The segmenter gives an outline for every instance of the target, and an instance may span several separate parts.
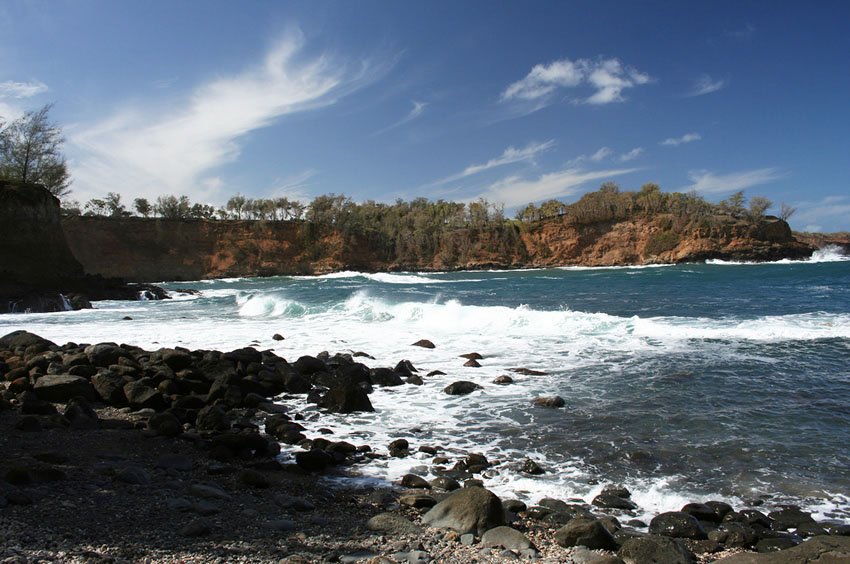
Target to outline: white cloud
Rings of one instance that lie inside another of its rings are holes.
[[[534,179],[528,179],[517,176],[510,176],[490,185],[486,191],[477,196],[485,198],[493,202],[502,203],[509,208],[533,202],[575,194],[581,186],[589,182],[630,173],[639,170],[635,168],[597,171],[586,171],[576,168],[569,168],[562,170],[542,175]]]
[[[555,140],[549,140],[542,143],[531,143],[524,147],[518,149],[512,146],[506,148],[500,156],[492,159],[482,164],[474,164],[467,167],[461,172],[436,181],[427,186],[436,186],[456,181],[487,170],[506,165],[526,161],[533,162],[538,154],[555,146]]]
[[[308,181],[319,173],[313,169],[307,169],[296,174],[275,180],[275,186],[271,191],[271,195],[277,197],[286,197],[291,200],[297,200],[306,203],[310,200],[307,189],[310,184]]]
[[[536,102],[538,107],[559,88],[574,88],[586,83],[595,89],[594,93],[580,102],[598,105],[624,101],[623,90],[650,82],[650,76],[632,67],[625,66],[616,58],[601,60],[579,59],[575,61],[568,59],[557,60],[548,65],[542,64],[535,65],[526,77],[509,85],[501,94],[501,101]]]
[[[702,137],[699,133],[691,132],[692,133],[687,133],[680,137],[676,138],[668,138],[660,142],[660,145],[665,146],[671,146],[673,147],[697,141],[702,139]]]
[[[170,100],[166,107],[152,108],[127,107],[98,123],[78,126],[70,139],[73,150],[72,172],[76,198],[85,199],[121,187],[121,191],[129,198],[167,193],[185,194],[194,200],[209,201],[221,196],[222,185],[203,181],[217,166],[239,159],[240,151],[239,139],[250,132],[270,125],[279,117],[328,105],[370,79],[373,68],[365,63],[353,75],[323,55],[300,64],[295,60],[304,43],[300,33],[290,33],[273,45],[261,63],[232,76],[223,76],[195,88],[187,100]]]
[[[776,168],[763,168],[730,173],[723,175],[717,175],[709,171],[692,171],[688,174],[692,184],[681,189],[684,193],[691,190],[701,193],[727,193],[746,189],[754,186],[769,183],[786,175]]]
[[[373,136],[381,134],[406,124],[414,120],[422,115],[429,104],[426,102],[421,102],[414,100],[412,100],[413,107],[411,109],[402,119],[384,128],[379,130],[372,134]]]
[[[850,198],[843,196],[828,196],[816,201],[807,201],[796,203],[797,212],[791,217],[793,222],[806,224],[803,231],[845,231],[850,229],[847,218],[850,217]]]
[[[601,162],[610,156],[615,153],[613,150],[605,146],[603,146],[595,152],[589,155],[585,154],[582,154],[568,161],[566,166],[575,166],[588,161],[597,162]]]
[[[704,74],[694,80],[690,90],[687,95],[689,97],[694,97],[716,92],[724,88],[728,83],[728,81],[721,79],[713,79],[710,75]]]
[[[48,86],[39,81],[23,82],[8,81],[0,83],[0,97],[20,99],[33,97],[48,91]]]
[[[640,147],[637,147],[625,153],[624,153],[619,156],[619,160],[622,162],[627,162],[635,159],[639,157],[644,151],[644,149]]]

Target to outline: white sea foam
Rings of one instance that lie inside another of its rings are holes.
[[[773,264],[777,265],[786,264],[811,264],[850,261],[850,255],[847,255],[841,247],[836,245],[828,245],[815,251],[810,258],[796,260],[792,259],[781,259],[776,261],[764,262],[738,261],[729,261],[718,259],[713,259],[705,260],[706,264],[730,266],[741,265],[768,264]]]

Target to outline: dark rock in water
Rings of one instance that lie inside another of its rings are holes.
[[[452,529],[462,534],[471,533],[481,536],[485,531],[504,524],[504,514],[500,499],[490,491],[479,487],[472,487],[458,490],[432,508],[422,518],[423,523],[435,528],[447,528]]]
[[[471,359],[469,360],[462,365],[465,367],[481,367],[481,364],[476,361],[477,360]]]
[[[329,454],[322,450],[315,449],[310,451],[298,452],[296,455],[296,464],[300,467],[309,472],[316,472],[324,470],[327,466],[333,462],[333,457]]]
[[[757,539],[756,535],[752,528],[742,523],[729,522],[721,525],[718,530],[722,538],[723,545],[729,548],[748,548],[753,546]]]
[[[578,517],[571,520],[555,533],[555,540],[557,544],[563,547],[583,546],[595,550],[606,550],[615,551],[619,548],[617,543],[609,531],[597,520]]]
[[[732,513],[733,509],[731,505],[727,503],[719,501],[709,501],[705,503],[714,510],[720,521],[722,521],[727,514]]]
[[[484,469],[490,467],[490,463],[484,455],[476,453],[471,453],[467,455],[465,461],[466,465],[469,470],[474,473],[477,473]]]
[[[427,445],[420,445],[418,449],[419,452],[422,452],[433,456],[437,454],[437,448]]]
[[[627,499],[631,497],[631,492],[625,486],[618,484],[607,484],[603,489],[601,493],[613,495],[622,498]]]
[[[183,432],[182,426],[178,418],[172,413],[168,412],[164,412],[153,415],[149,420],[147,424],[148,428],[154,431],[157,435],[164,436],[176,436]]]
[[[404,517],[396,513],[385,512],[374,516],[367,521],[367,528],[372,531],[388,533],[397,535],[418,534],[422,532],[422,528]]]
[[[549,397],[539,397],[532,400],[533,405],[541,407],[554,408],[560,408],[565,406],[565,401],[559,396],[553,396]]]
[[[628,510],[632,510],[637,508],[637,505],[629,500],[619,497],[609,493],[601,493],[594,498],[591,503],[597,507],[617,509]]]
[[[427,376],[425,377],[429,377],[445,375],[447,374],[439,370],[434,370],[425,375]]]
[[[436,348],[435,347],[434,343],[429,340],[425,339],[422,339],[412,344],[411,346],[416,346],[424,348],[432,349]]]
[[[398,386],[404,383],[400,375],[394,371],[387,368],[377,368],[370,371],[370,380],[373,385],[382,386]]]
[[[524,473],[532,475],[541,475],[545,473],[544,469],[536,462],[532,459],[526,458],[520,463],[519,470]]]
[[[401,481],[401,485],[405,487],[411,488],[430,489],[432,488],[431,484],[423,478],[414,474],[407,474],[402,477]]]
[[[547,375],[547,372],[540,371],[524,368],[510,368],[509,371],[519,374],[524,375]]]
[[[64,403],[73,398],[79,396],[89,399],[94,399],[95,395],[94,389],[89,381],[82,377],[66,375],[46,375],[39,378],[35,383],[33,388],[36,395],[43,400],[53,402]]]
[[[483,389],[483,387],[473,382],[467,381],[457,381],[444,388],[444,393],[451,395],[465,395],[473,392],[477,390]]]
[[[424,382],[420,376],[415,374],[410,376],[405,379],[405,382],[412,385],[416,385],[420,386],[424,384]]]
[[[768,529],[771,527],[771,521],[769,517],[760,511],[751,509],[748,509],[738,512],[739,520],[749,525],[758,525]]]
[[[230,416],[218,405],[207,406],[200,410],[197,416],[195,426],[198,431],[226,431],[230,429],[231,423]]]
[[[245,364],[246,365],[253,363],[258,363],[262,362],[262,354],[253,347],[244,347],[226,353],[222,356],[226,360],[233,361]]]
[[[17,330],[0,337],[0,349],[10,350],[14,350],[18,348],[26,348],[33,345],[38,345],[48,349],[52,347],[56,347],[55,343],[29,332],[22,330]]]
[[[388,450],[390,455],[396,457],[406,457],[409,453],[409,442],[405,439],[401,438],[393,441],[388,445]]]
[[[139,381],[133,381],[124,385],[123,391],[130,407],[135,410],[149,408],[158,411],[165,409],[166,403],[161,393]]]
[[[805,538],[821,535],[826,535],[831,533],[827,528],[820,524],[815,522],[803,523],[797,526],[794,533]]]
[[[272,337],[272,339],[276,341],[281,341],[286,339],[281,335],[277,333],[275,333]]]
[[[369,412],[375,411],[366,392],[361,388],[356,387],[347,389],[332,389],[325,393],[318,402],[318,406],[326,409],[331,412],[338,413]]]
[[[285,374],[284,381],[284,388],[287,393],[300,394],[309,392],[313,386],[308,378],[296,372]]]
[[[481,546],[486,548],[489,547],[499,547],[512,550],[523,550],[531,548],[535,548],[533,544],[524,534],[517,530],[507,526],[499,526],[488,530],[484,533],[481,539]]]
[[[309,376],[318,372],[327,372],[329,367],[321,360],[317,358],[309,356],[302,356],[293,364],[293,368],[301,374],[304,375]]]
[[[413,374],[419,372],[409,360],[401,360],[394,369],[394,372],[407,376],[413,375]]]
[[[494,379],[493,382],[495,384],[502,385],[506,385],[514,383],[514,379],[509,376],[505,375],[501,375]]]
[[[134,319],[130,316],[124,316],[123,318],[122,316],[122,320],[127,321],[132,320]]]
[[[526,504],[520,500],[514,499],[509,499],[502,502],[503,509],[507,512],[517,514],[521,512],[524,512],[527,508]]]
[[[461,488],[460,482],[450,477],[442,476],[434,479],[430,481],[430,486],[436,489],[440,489],[446,491],[453,491]]]
[[[468,353],[460,355],[458,356],[461,358],[465,358],[471,360],[480,360],[484,358],[482,355],[476,352],[471,352],[473,353]]]
[[[687,513],[681,512],[666,512],[658,515],[651,520],[649,528],[650,534],[663,535],[678,538],[683,538],[695,540],[702,540],[707,538],[707,534],[697,519]]]
[[[776,530],[787,530],[790,528],[796,528],[803,524],[809,524],[815,522],[810,513],[802,511],[797,507],[789,507],[768,513],[768,517],[773,521],[772,528]]]
[[[660,563],[667,564],[692,564],[696,562],[696,556],[685,547],[683,543],[669,537],[652,535],[640,537],[634,537],[625,541],[616,554],[628,564]]]
[[[688,503],[680,510],[683,512],[693,516],[700,521],[719,523],[721,521],[721,517],[717,513],[712,507],[706,504],[698,503]]]

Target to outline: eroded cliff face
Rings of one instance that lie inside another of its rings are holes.
[[[222,221],[79,217],[64,220],[64,228],[71,250],[89,273],[122,277],[130,281],[195,280],[222,277],[315,274],[344,270],[381,271],[538,267],[568,265],[600,266],[689,262],[713,258],[754,261],[809,257],[814,248],[795,239],[786,222],[770,217],[754,227],[746,222],[720,221],[712,228],[679,233],[671,231],[669,218],[660,217],[572,226],[557,218],[527,226],[507,243],[485,231],[459,230],[446,238],[435,256],[415,258],[381,256],[365,242],[349,239],[334,230],[315,241],[305,236],[304,222]]]

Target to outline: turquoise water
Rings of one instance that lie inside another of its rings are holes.
[[[171,290],[194,288],[201,294],[163,302],[100,302],[93,311],[0,317],[0,334],[22,327],[59,342],[122,341],[148,348],[179,345],[195,348],[231,349],[251,344],[272,350],[292,361],[304,353],[368,351],[370,366],[391,366],[407,358],[424,373],[439,369],[448,375],[426,378],[425,385],[376,390],[372,397],[376,414],[320,415],[302,400],[286,401],[291,410],[305,413],[308,428],[331,427],[335,437],[383,449],[392,438],[407,437],[411,443],[441,445],[452,455],[478,451],[501,463],[485,475],[485,484],[500,493],[535,501],[543,496],[591,498],[608,481],[627,483],[640,507],[649,513],[679,508],[684,502],[722,498],[738,504],[761,496],[769,506],[787,502],[800,503],[825,518],[850,519],[850,296],[850,263],[834,253],[822,253],[814,261],[761,264],[697,264],[662,267],[386,274],[341,273],[320,277],[282,277],[164,284]],[[392,480],[411,470],[428,474],[427,457],[378,461],[360,470],[365,480]],[[447,396],[441,389],[459,379],[478,381],[485,388],[466,397]],[[566,399],[566,408],[551,410],[531,407],[531,397],[556,394]],[[538,477],[523,475],[513,466],[527,456],[536,459],[548,472]],[[458,355],[475,351],[483,355],[482,368],[465,368]],[[529,377],[507,371],[520,366],[547,374]],[[510,373],[516,384],[498,387],[491,380]],[[432,350],[409,346],[423,337],[438,346]],[[273,333],[284,334],[286,341],[271,340]]]

